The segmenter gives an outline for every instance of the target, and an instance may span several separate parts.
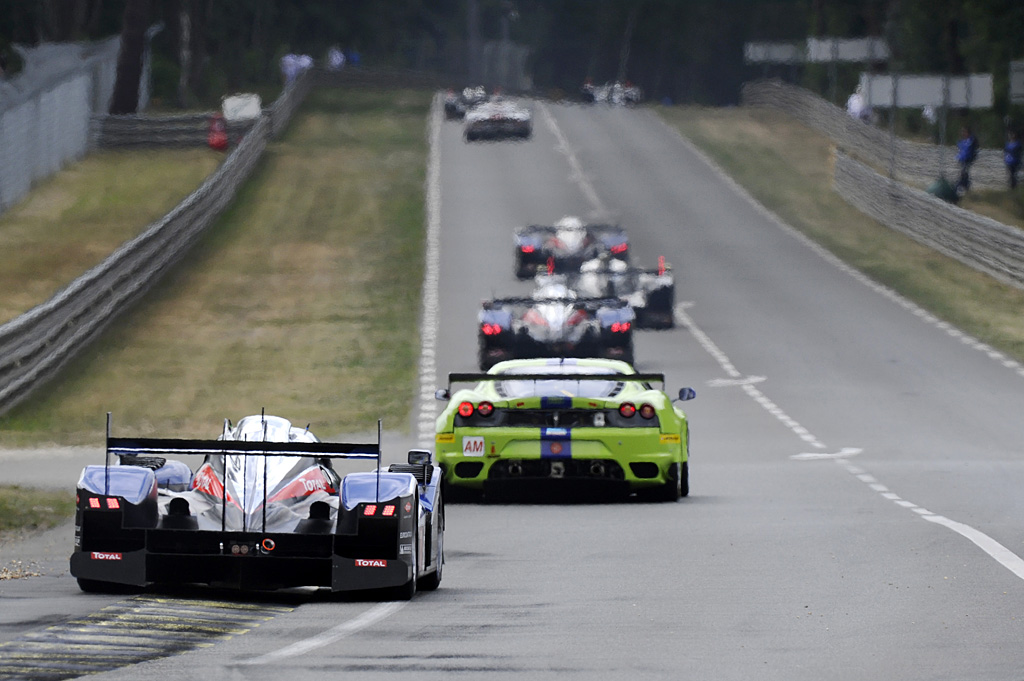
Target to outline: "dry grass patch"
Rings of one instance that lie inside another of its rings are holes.
[[[0,421],[0,444],[31,443],[91,444],[102,441],[104,412],[113,411],[116,433],[204,438],[218,434],[220,419],[259,413],[260,409],[311,425],[322,438],[374,430],[379,416],[389,429],[406,430],[414,388],[422,278],[423,194],[427,148],[425,130],[430,92],[327,90],[313,93],[283,139],[272,144],[259,170],[243,189],[233,207],[215,224],[182,265],[127,318],[114,326],[60,381]]]
[[[791,224],[861,271],[987,343],[1024,361],[1024,291],[1006,286],[873,221],[846,203],[832,189],[832,145],[826,137],[774,110],[661,107],[659,113],[707,153],[758,200]]]
[[[224,156],[206,149],[148,151],[103,151],[94,153],[42,183],[24,200],[0,217],[0,323],[7,321],[43,302],[80,275],[103,260],[120,244],[140,233],[146,226],[164,215],[200,184]]]

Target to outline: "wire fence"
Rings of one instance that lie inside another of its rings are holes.
[[[69,162],[85,155],[90,144],[90,119],[93,114],[105,111],[113,90],[120,38],[113,38],[97,44],[45,45],[27,52],[26,73],[0,82],[0,214],[26,195],[35,181],[52,175]]]
[[[741,99],[744,106],[778,109],[827,136],[838,146],[854,157],[905,182],[924,187],[942,175],[955,181],[960,171],[956,161],[956,147],[919,143],[892,136],[889,132],[852,117],[843,109],[805,89],[776,80],[748,82],[742,88]],[[1000,189],[1007,187],[1007,174],[1001,149],[981,149],[970,173],[973,188]]]
[[[834,174],[834,189],[848,202],[862,212],[891,228],[1016,288],[1024,289],[1024,231],[954,206],[925,192],[884,176],[852,158],[842,151],[837,150]]]
[[[262,156],[269,139],[284,129],[312,86],[312,74],[306,73],[290,85],[230,152],[220,166],[199,187],[163,218],[147,227],[142,234],[124,244],[105,260],[75,280],[51,299],[0,327],[0,414],[6,413],[52,377],[158,281],[188,250],[203,232],[232,201],[241,184],[249,177]]]

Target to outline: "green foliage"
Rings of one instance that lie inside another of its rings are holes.
[[[17,486],[0,485],[0,533],[22,530],[45,529],[53,527],[74,514],[74,497],[70,492],[28,489]]]

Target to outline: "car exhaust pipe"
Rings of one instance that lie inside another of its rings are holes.
[[[606,469],[604,464],[599,461],[595,461],[591,463],[589,470],[591,475],[595,477],[604,477],[606,473]]]
[[[508,467],[508,472],[510,476],[514,477],[518,477],[522,475],[522,467],[521,463],[517,462],[511,462]]]

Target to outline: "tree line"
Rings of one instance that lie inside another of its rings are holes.
[[[0,49],[10,56],[9,43],[93,39],[121,33],[131,61],[139,59],[148,26],[163,27],[152,39],[154,96],[168,106],[189,106],[253,84],[277,81],[279,58],[290,50],[320,58],[332,44],[361,54],[364,64],[424,70],[448,75],[455,86],[472,80],[483,44],[507,39],[530,49],[529,70],[538,89],[575,93],[586,78],[598,82],[624,79],[641,86],[650,98],[721,105],[737,102],[741,82],[763,75],[759,68],[743,63],[743,44],[748,41],[804,41],[808,37],[885,37],[894,55],[887,67],[906,72],[950,73],[989,72],[994,74],[997,111],[1009,113],[1008,62],[1024,58],[1024,3],[1019,0],[385,0],[0,0]],[[807,66],[791,70],[790,77],[825,94],[826,74],[821,67]],[[858,66],[844,67],[842,90],[850,90]]]

